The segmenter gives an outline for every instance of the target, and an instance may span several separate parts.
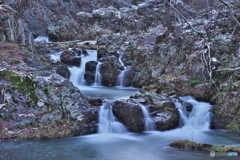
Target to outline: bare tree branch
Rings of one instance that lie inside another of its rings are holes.
[[[240,70],[240,67],[236,68],[227,68],[216,70],[217,71],[233,71]]]
[[[226,5],[229,10],[230,14],[232,18],[236,23],[238,27],[240,27],[240,23],[237,19],[233,14],[232,10],[229,4],[226,2],[222,0],[219,1],[221,2],[225,5]]]
[[[166,1],[169,5],[170,6],[176,11],[174,12],[176,12],[183,18],[193,31],[201,35],[205,34],[204,33],[196,30],[196,29],[192,27],[192,26],[184,16],[175,8],[172,4],[167,1]]]

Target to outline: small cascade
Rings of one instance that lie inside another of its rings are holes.
[[[208,103],[204,102],[200,102],[196,101],[193,97],[189,96],[185,96],[187,97],[180,97],[181,101],[185,102],[192,104],[192,109],[189,113],[183,105],[179,103],[180,102],[175,103],[177,108],[178,108],[181,118],[183,127],[190,127],[196,129],[208,130],[210,125],[211,116],[211,112],[210,111],[212,106]]]
[[[138,103],[141,107],[144,118],[145,127],[145,131],[151,131],[155,130],[155,124],[150,116],[148,111],[145,106],[141,105],[143,104]]]
[[[74,67],[76,66],[70,67],[69,68],[71,74],[69,80],[76,86],[81,85],[85,85],[86,83],[84,78],[85,70],[86,63],[90,61],[97,61],[97,51],[93,50],[87,50],[88,54],[86,55],[81,56],[81,63],[79,67]]]
[[[123,69],[118,76],[117,81],[117,86],[123,87],[124,85],[125,71],[126,73],[127,68],[122,61],[122,58],[124,53],[120,52],[119,53],[119,60],[120,64],[124,67],[124,71]]]
[[[189,114],[186,110],[186,109],[182,104],[180,101],[180,100],[173,98],[172,99],[173,103],[174,101],[175,106],[178,110],[180,115],[180,121],[179,126],[181,127],[185,125],[188,119]]]
[[[101,64],[99,61],[96,68],[95,77],[95,81],[93,85],[94,86],[101,86],[101,77],[100,68]]]
[[[99,120],[98,133],[122,133],[127,132],[127,130],[125,126],[121,123],[117,121],[115,116],[113,115],[112,108],[112,103],[114,102],[107,101],[101,106],[99,114]]]
[[[51,41],[50,41],[48,36],[39,36],[35,39],[34,40],[35,42],[46,41],[46,43],[51,43]]]

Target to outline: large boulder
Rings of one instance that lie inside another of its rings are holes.
[[[90,61],[86,63],[85,70],[84,79],[86,80],[87,84],[93,84],[95,82],[95,78],[96,68],[98,64],[98,62],[94,61]]]
[[[142,90],[141,89],[140,93],[133,96],[131,96],[131,98],[140,103],[146,105],[144,106],[149,106],[148,109],[149,109],[149,113],[153,120],[156,126],[156,130],[161,130],[161,131],[173,129],[178,127],[179,125],[180,115],[178,110],[175,106],[174,102],[172,102],[172,98],[165,94],[158,94],[150,91]]]
[[[240,84],[240,81],[237,82],[239,83],[235,83],[236,87],[236,90],[234,91],[223,91],[215,94],[211,99],[211,101],[215,104],[212,109],[213,116],[211,122],[211,128],[216,129],[226,129],[231,131],[235,130],[233,131],[239,130],[240,126],[240,121],[238,117],[240,116],[240,109],[239,111],[240,103],[240,96],[238,93],[239,88]]]
[[[173,129],[179,127],[179,122],[180,116],[178,110],[173,102],[163,102],[163,103],[151,106],[150,108],[149,106],[149,110],[156,125],[156,129],[162,131]]]
[[[116,101],[113,105],[112,110],[113,108],[113,113],[121,123],[123,123],[129,130],[130,131],[135,132],[139,132],[144,131],[144,123],[143,119],[144,119],[142,111],[141,106],[135,103],[131,102],[120,101]]]
[[[30,74],[24,73],[18,73],[12,70],[4,69],[0,71],[0,76],[2,80],[0,85],[1,93],[0,97],[2,97],[0,111],[1,109],[0,119],[4,120],[5,130],[11,131],[12,135],[9,136],[13,139],[17,132],[23,132],[29,138],[37,138],[33,128],[39,132],[39,138],[52,138],[69,136],[87,134],[95,132],[97,128],[96,124],[98,119],[97,116],[98,110],[96,107],[92,107],[85,96],[70,82],[66,79],[57,74],[48,74],[44,76],[36,71]],[[54,134],[45,134],[44,129],[54,130],[52,126],[55,126]],[[61,128],[67,132],[61,133]],[[2,136],[6,136],[4,131]],[[23,138],[21,137],[15,137],[16,138]]]
[[[62,63],[63,63],[69,66],[75,66],[79,67],[81,63],[81,58],[76,56],[76,53],[74,51],[70,50],[64,50],[60,57]]]
[[[120,70],[122,66],[120,64],[117,58],[118,57],[112,56],[108,56],[110,57],[105,57],[103,61],[102,59],[103,62],[101,62],[100,71],[102,79],[102,85],[105,86],[115,86],[116,84],[117,78],[120,73]]]

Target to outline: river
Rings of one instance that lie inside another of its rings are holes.
[[[181,128],[165,131],[158,131],[154,130],[154,127],[149,127],[148,131],[140,133],[132,133],[127,131],[126,127],[115,119],[111,111],[111,103],[107,103],[117,99],[125,99],[139,91],[139,89],[131,87],[123,87],[122,84],[117,87],[102,87],[101,85],[85,86],[83,78],[84,69],[80,67],[70,68],[71,74],[70,80],[80,89],[83,94],[92,97],[106,99],[99,114],[99,132],[95,134],[68,138],[45,140],[20,140],[4,142],[0,142],[0,159],[3,160],[190,160],[208,160],[213,159],[224,160],[228,159],[230,160],[239,159],[239,157],[210,157],[210,152],[206,151],[196,151],[192,150],[171,148],[169,144],[176,140],[191,140],[200,143],[205,143],[217,145],[240,145],[240,132],[227,132],[223,130],[213,130],[209,129],[210,118],[209,111],[211,104],[204,102],[198,102],[191,97],[182,97],[182,101],[187,101],[193,104],[194,108],[188,118],[185,117],[180,105],[178,109],[181,113],[183,124]],[[106,110],[106,105],[110,106]],[[95,54],[94,51],[90,51],[90,52]],[[98,79],[95,83],[99,83]],[[149,115],[145,116],[149,119]],[[92,58],[97,59],[94,56]]]

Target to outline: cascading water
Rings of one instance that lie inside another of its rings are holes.
[[[204,102],[200,102],[196,101],[193,97],[189,96],[185,96],[187,97],[180,97],[181,101],[186,102],[192,104],[192,109],[190,113],[187,112],[185,107],[181,104],[179,102],[175,102],[175,104],[178,109],[180,114],[183,127],[190,127],[195,129],[208,130],[210,125],[211,115],[211,114],[210,110],[212,106],[208,103]]]
[[[127,132],[127,130],[125,126],[122,123],[118,122],[113,114],[112,110],[112,106],[113,102],[107,101],[101,106],[99,114],[99,120],[98,133],[122,133]]]
[[[239,157],[210,157],[209,152],[204,151],[176,149],[169,147],[170,143],[177,140],[191,140],[200,143],[206,143],[216,145],[240,145],[239,132],[222,132],[221,130],[200,130],[206,128],[208,129],[211,115],[210,111],[211,107],[210,103],[199,102],[191,97],[180,97],[181,101],[173,98],[182,120],[182,125],[183,127],[161,132],[154,131],[147,134],[142,134],[124,133],[128,131],[121,123],[117,122],[112,111],[112,102],[106,101],[101,107],[99,114],[99,133],[112,133],[110,134],[94,134],[76,137],[51,140],[39,140],[4,141],[0,143],[0,159],[29,160],[35,159],[54,160],[79,159],[90,160],[149,160],[170,160],[174,159],[183,160],[189,159],[193,160],[212,159],[239,159]],[[93,89],[86,88],[95,94],[99,88],[104,89],[101,94],[111,91],[110,95],[113,95],[112,90],[102,87],[96,87]],[[193,104],[191,110],[185,108],[182,102],[185,102]],[[117,90],[118,97],[114,97],[115,100],[121,97],[119,88]],[[147,109],[143,106],[143,111],[147,118]],[[126,89],[122,89],[124,92],[124,97],[126,97]],[[58,58],[50,56],[54,60],[58,60]],[[134,90],[131,95],[136,93]]]
[[[144,118],[145,130],[146,131],[151,131],[155,130],[155,124],[151,117],[150,116],[148,111],[145,106],[141,105],[143,104],[138,103],[141,107]]]
[[[97,51],[95,50],[87,50],[88,54],[86,55],[81,56],[81,63],[79,67],[74,67],[76,66],[70,67],[69,68],[71,74],[69,80],[76,86],[81,85],[85,85],[86,83],[84,78],[85,70],[86,63],[90,61],[97,61]]]
[[[42,41],[46,41],[46,43],[51,43],[51,41],[50,41],[48,36],[39,36],[35,39],[33,40],[37,42]]]
[[[101,86],[101,77],[100,68],[101,64],[99,61],[96,68],[95,77],[95,81],[93,85],[94,86]]]
[[[124,85],[125,71],[126,73],[127,68],[122,61],[122,58],[124,53],[120,52],[119,53],[119,60],[120,64],[124,67],[124,71],[123,69],[118,76],[117,81],[117,86],[123,87]]]

